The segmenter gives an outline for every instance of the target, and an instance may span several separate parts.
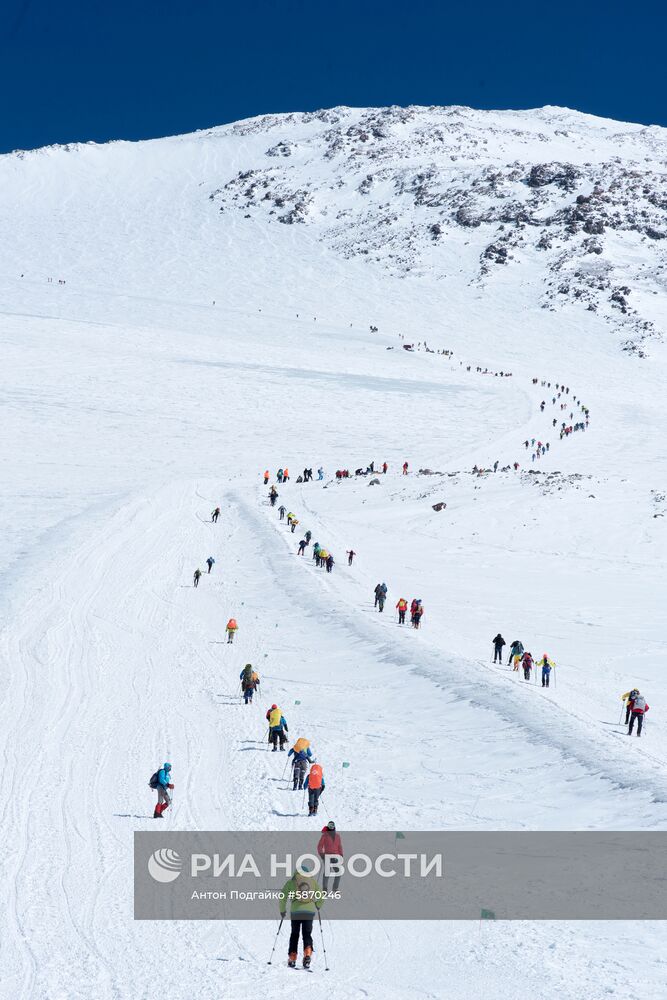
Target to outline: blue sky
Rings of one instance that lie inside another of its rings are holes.
[[[272,0],[231,4],[226,0],[84,2],[80,0],[3,0],[0,9],[0,151],[71,141],[143,138],[189,131],[266,112],[313,109],[331,105],[462,104],[485,108],[520,108],[557,104],[617,119],[667,125],[667,95],[664,46],[667,33],[667,3],[570,2],[456,3],[411,0],[407,2]]]

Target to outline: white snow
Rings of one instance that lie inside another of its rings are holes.
[[[0,998],[252,998],[265,995],[358,998],[663,999],[667,991],[664,930],[660,924],[324,923],[331,971],[324,974],[319,947],[308,983],[282,965],[287,937],[266,966],[276,927],[265,923],[135,923],[132,918],[133,831],[155,829],[148,775],[164,760],[172,760],[176,796],[166,829],[318,829],[332,815],[339,829],[665,829],[667,786],[664,572],[667,489],[664,406],[665,350],[657,335],[643,360],[622,350],[628,330],[568,299],[558,310],[541,308],[548,278],[540,254],[527,249],[513,265],[479,276],[478,257],[497,227],[449,227],[447,238],[400,275],[388,261],[348,255],[331,226],[367,235],[362,198],[347,181],[366,141],[350,136],[345,160],[327,160],[325,134],[335,120],[357,127],[366,112],[334,108],[328,121],[310,115],[277,116],[156,142],[48,149],[0,158],[0,459],[1,716],[0,827],[2,834]],[[453,152],[486,142],[485,163],[640,163],[664,173],[665,132],[547,108],[528,113],[411,108],[411,119],[393,124],[381,162],[424,164],[417,137],[442,129],[442,171]],[[316,211],[305,224],[281,225],[264,211],[220,210],[208,196],[242,171],[259,168],[279,140],[294,143],[298,183],[317,182]],[[293,736],[307,735],[326,771],[325,813],[309,821],[300,798],[281,784],[283,755],[266,757],[263,713],[274,700],[282,706]],[[647,270],[641,315],[664,325],[664,250],[633,232],[617,230],[602,237],[602,261],[620,273]],[[292,478],[280,498],[337,558],[330,576],[296,555],[297,541],[268,505],[260,473],[288,465]],[[496,631],[559,664],[548,692],[489,662]],[[550,424],[561,412],[533,376],[565,384],[591,409],[590,428],[561,442]],[[617,725],[623,693],[636,684],[651,706],[642,740],[628,739]],[[421,632],[397,626],[392,611],[399,596],[423,598],[426,611]],[[262,696],[251,708],[238,704],[238,675],[248,660],[261,672]],[[335,482],[335,469],[363,466],[390,463],[378,487],[363,479]],[[391,204],[403,234],[421,210],[401,201],[390,184],[378,201]],[[531,466],[523,440],[550,441],[550,452]],[[372,590],[383,579],[390,589],[384,616],[373,610]],[[296,484],[300,470],[324,464],[324,483]],[[191,572],[210,554],[217,564],[194,591]],[[240,624],[235,646],[224,644],[224,624],[232,614]],[[403,351],[402,337],[455,355]],[[521,470],[473,476],[497,460]]]

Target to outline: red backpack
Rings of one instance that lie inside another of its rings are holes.
[[[311,765],[308,781],[308,787],[311,789],[319,789],[322,785],[322,767],[318,764]]]

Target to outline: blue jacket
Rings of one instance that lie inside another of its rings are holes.
[[[171,763],[165,763],[162,768],[158,772],[158,777],[157,775],[158,784],[165,788],[167,787],[171,779],[170,775],[171,767]]]
[[[322,777],[322,781],[321,784],[320,789],[317,789],[317,791],[322,791],[326,788],[324,777]],[[304,785],[305,788],[309,788],[309,779],[310,775],[308,775],[305,780]]]
[[[312,757],[310,748],[305,748],[307,749],[295,752],[294,748],[291,748],[288,753],[288,757],[293,754],[296,761],[310,761]]]

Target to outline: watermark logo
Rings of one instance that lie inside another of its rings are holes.
[[[161,883],[169,883],[174,881],[180,874],[183,867],[183,863],[179,854],[175,851],[171,849],[161,848],[150,855],[147,866],[149,873],[154,880]]]

